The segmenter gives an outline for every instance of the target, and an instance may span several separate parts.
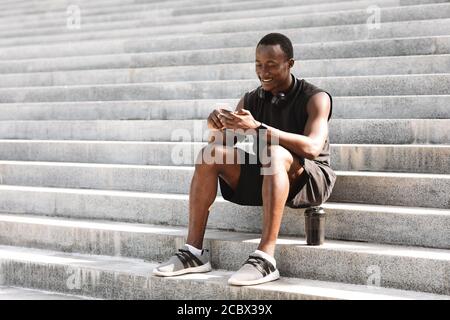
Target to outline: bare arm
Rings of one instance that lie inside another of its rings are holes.
[[[238,103],[235,109],[235,111],[238,111],[244,108],[244,97],[242,97]]]
[[[331,102],[329,96],[325,92],[321,92],[311,97],[307,105],[308,118],[304,132],[304,135],[285,132],[272,127],[268,127],[267,134],[267,138],[270,142],[271,137],[278,139],[280,145],[297,154],[311,160],[318,156],[322,150],[328,135],[328,118],[331,106]]]

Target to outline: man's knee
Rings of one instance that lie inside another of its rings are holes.
[[[285,171],[288,171],[292,164],[294,160],[294,158],[290,151],[283,147],[279,145],[271,145],[267,147],[267,159],[262,163],[263,167],[284,168]]]
[[[195,163],[196,167],[205,165],[210,166],[214,166],[216,167],[220,165],[231,163],[235,163],[235,149],[227,146],[211,143],[201,149],[198,155]]]

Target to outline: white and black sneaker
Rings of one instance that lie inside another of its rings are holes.
[[[187,246],[183,248],[177,253],[173,256],[166,262],[160,265],[153,270],[153,274],[159,276],[174,276],[181,275],[189,273],[199,273],[208,272],[212,270],[211,265],[209,261],[208,250],[204,249],[199,256],[196,255],[190,252]]]
[[[228,281],[228,284],[232,285],[243,286],[254,285],[272,281],[279,279],[280,275],[278,270],[271,262],[264,258],[254,253],[250,255],[248,259],[238,271],[232,275]]]

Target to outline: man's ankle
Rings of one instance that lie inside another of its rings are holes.
[[[192,253],[197,256],[201,256],[202,252],[202,249],[199,249],[191,245],[187,244],[185,244],[189,251]]]
[[[276,261],[274,257],[265,252],[260,250],[256,250],[254,253],[260,257],[265,259],[271,263],[276,269]]]

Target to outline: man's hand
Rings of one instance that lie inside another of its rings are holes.
[[[241,129],[245,130],[250,129],[255,129],[259,127],[260,123],[256,121],[248,110],[245,109],[241,109],[235,112],[225,112],[220,115],[220,120],[226,129]]]
[[[209,129],[216,129],[220,130],[224,128],[224,124],[222,123],[220,118],[223,114],[225,112],[231,112],[225,109],[214,109],[210,114],[207,119],[207,124]]]

